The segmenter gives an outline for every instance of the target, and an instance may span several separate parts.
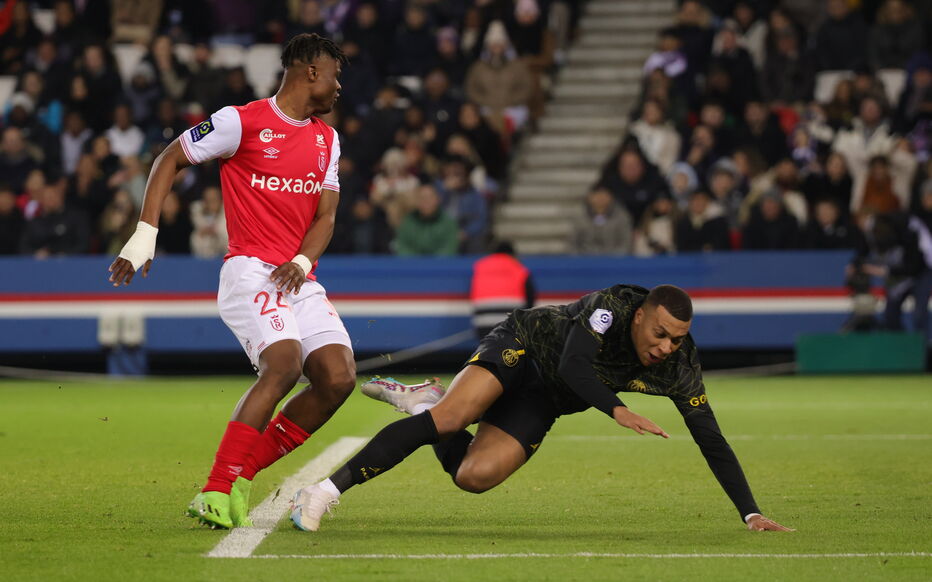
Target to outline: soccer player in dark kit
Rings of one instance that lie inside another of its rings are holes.
[[[711,469],[750,530],[791,531],[761,514],[735,454],[721,433],[705,393],[696,347],[689,333],[693,313],[690,297],[676,286],[662,285],[650,290],[630,285],[618,285],[589,294],[569,305],[517,310],[485,337],[439,403],[426,405],[416,389],[383,381],[366,383],[362,391],[413,414],[382,429],[362,450],[326,480],[300,490],[293,499],[292,520],[299,529],[317,531],[322,515],[338,502],[339,494],[388,470],[423,445],[431,443],[442,466],[461,490],[479,493],[495,487],[522,466],[536,451],[557,417],[595,407],[624,427],[668,438],[668,434],[650,420],[629,410],[615,393],[638,392],[671,398]],[[479,418],[475,436],[464,429]]]

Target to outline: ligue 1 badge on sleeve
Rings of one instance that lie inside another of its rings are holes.
[[[214,130],[214,126],[212,122],[212,118],[209,118],[202,122],[190,130],[191,142],[197,142]]]

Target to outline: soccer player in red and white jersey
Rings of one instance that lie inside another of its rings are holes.
[[[237,405],[221,441],[207,483],[189,507],[189,514],[216,528],[248,525],[248,494],[254,475],[301,444],[335,412],[355,387],[355,365],[349,336],[313,272],[331,238],[339,195],[337,169],[340,147],[336,131],[314,116],[332,111],[341,88],[338,77],[346,57],[334,42],[314,34],[300,34],[289,41],[282,54],[284,77],[276,96],[240,106],[222,108],[171,143],[153,163],[137,229],[111,266],[110,280],[115,286],[128,285],[139,270],[147,277],[152,261],[161,206],[179,169],[219,157],[221,181],[230,246],[220,276],[218,304],[221,317],[241,343],[259,376]],[[287,401],[278,415],[271,419],[276,406],[303,376],[311,384]]]

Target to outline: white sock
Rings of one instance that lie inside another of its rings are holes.
[[[331,480],[329,478],[321,482],[317,485],[332,495],[336,498],[340,497],[341,493]]]
[[[411,415],[419,414],[430,409],[436,405],[436,403],[423,402],[425,403],[419,403],[412,407]]]

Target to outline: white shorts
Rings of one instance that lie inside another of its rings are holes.
[[[325,345],[334,344],[343,345],[352,350],[350,338],[336,310],[327,298],[325,288],[316,281],[306,281],[298,294],[280,292],[269,278],[276,267],[253,257],[235,256],[227,260],[221,269],[218,302],[220,316],[240,342],[254,368],[258,372],[259,356],[266,347],[280,340],[292,339],[300,342],[302,347],[302,364],[310,353]]]

